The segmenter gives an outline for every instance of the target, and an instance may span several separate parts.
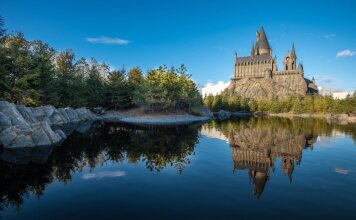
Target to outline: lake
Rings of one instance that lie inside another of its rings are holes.
[[[167,127],[147,127],[118,124],[107,124],[95,123],[88,132],[74,132],[61,146],[30,149],[20,149],[15,151],[1,150],[0,171],[0,219],[145,219],[247,219],[288,217],[288,219],[309,219],[313,218],[336,219],[351,219],[356,217],[356,125],[343,125],[329,124],[323,120],[317,119],[265,117],[249,117],[247,118],[234,118],[224,121],[212,121],[207,123]]]

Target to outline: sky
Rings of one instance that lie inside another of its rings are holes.
[[[201,1],[186,0],[176,1],[160,1],[156,0],[146,1],[129,0],[123,1],[71,1],[67,0],[55,1],[38,1],[0,0],[0,13],[9,31],[22,31],[29,40],[39,39],[48,43],[58,51],[72,49],[78,59],[82,57],[89,58],[93,57],[115,68],[139,66],[145,71],[162,65],[177,66],[185,64],[194,81],[200,86],[213,85],[221,81],[228,82],[233,75],[234,55],[235,50],[239,56],[249,56],[252,42],[256,40],[255,31],[263,26],[272,49],[278,60],[278,67],[282,70],[282,62],[287,50],[291,50],[292,43],[296,44],[297,62],[303,62],[306,78],[315,77],[318,86],[352,91],[356,89],[356,0],[321,1],[316,0],[302,1],[256,1],[252,0],[236,1],[217,0]]]

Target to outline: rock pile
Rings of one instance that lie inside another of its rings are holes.
[[[230,86],[224,91],[228,94],[241,96],[246,98],[257,99],[272,99],[273,97],[280,98],[284,98],[292,96],[303,96],[309,93],[312,94],[317,93],[317,89],[314,83],[300,75],[282,75],[280,76],[275,76],[271,79],[263,78],[247,78],[236,80],[231,81]]]
[[[60,128],[70,124],[74,124],[82,122],[95,120],[97,116],[89,110],[85,108],[74,109],[70,108],[59,108],[57,109],[50,105],[32,108],[21,105],[17,105],[4,101],[0,101],[0,144],[5,148],[18,148],[25,147],[48,146],[59,143],[65,139],[67,135]]]

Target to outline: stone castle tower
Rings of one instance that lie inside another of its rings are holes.
[[[301,63],[297,64],[297,57],[294,43],[292,46],[291,52],[288,50],[283,61],[283,70],[278,71],[277,64],[277,58],[272,56],[272,49],[269,44],[266,34],[262,26],[259,31],[256,32],[256,42],[252,46],[250,56],[238,57],[236,51],[235,54],[234,74],[230,85],[227,90],[228,92],[251,98],[262,98],[283,97],[295,95],[304,95],[308,93],[317,93],[317,88],[314,82],[304,78],[304,69]]]

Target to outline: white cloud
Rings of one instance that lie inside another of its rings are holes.
[[[131,42],[128,40],[123,39],[119,38],[100,37],[98,38],[86,38],[86,42],[87,41],[91,43],[94,43],[109,44],[125,45]]]
[[[320,95],[325,96],[332,96],[333,98],[340,99],[345,99],[348,95],[352,95],[354,93],[346,91],[345,91],[341,89],[336,88],[332,88],[318,87],[319,93]]]
[[[348,49],[344,49],[346,50],[341,51],[336,54],[336,57],[348,57],[356,55],[356,51],[352,51]]]
[[[107,177],[121,177],[126,175],[126,172],[122,171],[104,171],[102,172],[92,173],[88,173],[83,175],[83,179],[87,180],[88,179],[92,179],[94,178],[99,179]]]
[[[202,94],[203,96],[211,94],[211,95],[215,95],[220,94],[223,90],[229,86],[230,82],[218,81],[219,82],[215,84],[213,83],[207,83],[202,89]]]

